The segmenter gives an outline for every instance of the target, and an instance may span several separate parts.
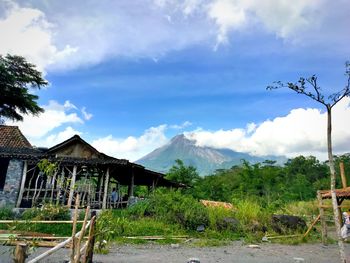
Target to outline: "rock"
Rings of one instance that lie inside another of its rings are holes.
[[[263,238],[262,236],[262,241],[264,242],[268,242],[268,240],[269,242],[268,237],[264,236]]]
[[[171,244],[171,248],[179,248],[181,246],[178,244]]]
[[[205,228],[205,226],[203,225],[199,225],[196,230],[198,232],[204,232]]]
[[[200,260],[197,258],[189,258],[187,262],[188,263],[200,263]]]
[[[226,217],[221,220],[218,220],[216,224],[217,224],[217,226],[218,230],[228,230],[235,231],[237,230],[240,223],[238,220],[232,217]]]
[[[278,233],[283,234],[289,231],[290,230],[297,230],[304,231],[306,228],[306,222],[301,218],[297,216],[285,215],[272,215],[271,225],[274,231]]]

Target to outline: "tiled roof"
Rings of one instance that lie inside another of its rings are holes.
[[[336,196],[338,197],[342,197],[346,199],[350,199],[350,187],[345,187],[347,188],[337,189],[336,190]],[[322,190],[321,192],[323,200],[324,199],[331,198],[331,191],[329,190]]]
[[[10,126],[0,125],[0,147],[13,148],[32,148],[31,144],[29,142],[21,132],[17,126]]]

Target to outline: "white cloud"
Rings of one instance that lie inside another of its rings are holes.
[[[198,146],[208,146],[216,148],[228,148],[236,151],[249,153],[255,155],[285,155],[289,157],[300,155],[314,155],[324,160],[327,155],[326,132],[326,113],[316,109],[304,109],[300,108],[292,110],[287,116],[282,117],[278,117],[272,120],[267,120],[259,125],[249,124],[246,129],[219,130],[215,131],[196,130],[184,134],[189,138],[195,140]],[[349,152],[350,146],[350,127],[347,121],[350,115],[350,98],[345,98],[333,108],[333,145],[335,153],[340,153]]]
[[[67,101],[63,104],[59,104],[58,102],[51,100],[47,105],[41,106],[44,108],[45,112],[36,116],[30,115],[25,115],[22,122],[14,122],[10,121],[5,123],[11,125],[15,125],[19,126],[24,135],[28,137],[30,141],[35,140],[41,139],[56,128],[69,123],[82,124],[83,120],[78,116],[76,112],[69,113],[68,111],[76,108],[73,104]]]
[[[37,138],[34,138],[30,141],[32,145],[43,147],[51,147],[64,141],[70,138],[75,135],[80,135],[83,133],[81,132],[76,130],[69,126],[62,131],[57,133],[51,134],[49,136]]]
[[[93,114],[89,113],[86,111],[86,107],[83,107],[81,110],[82,113],[85,120],[90,120],[93,116]]]
[[[179,130],[184,129],[192,125],[192,123],[188,121],[187,121],[183,122],[183,123],[179,125],[180,124],[170,125],[169,128]]]
[[[7,7],[4,17],[0,17],[0,35],[2,36],[0,44],[0,54],[5,54],[7,53],[19,55],[26,57],[29,61],[37,65],[38,69],[42,71],[49,65],[64,59],[76,51],[76,49],[67,45],[63,48],[59,50],[53,42],[53,25],[49,23],[44,13],[36,8],[27,8],[21,7],[12,1],[5,1],[3,2]]]
[[[109,155],[119,158],[130,159],[128,160],[134,161],[138,159],[147,154],[156,148],[161,146],[165,144],[168,140],[164,133],[167,128],[167,125],[160,125],[156,127],[152,127],[148,129],[139,137],[130,136],[126,138],[115,138],[111,135],[95,140],[92,143],[93,146],[100,151]]]
[[[42,0],[29,0],[24,4],[18,4],[8,0],[5,3],[5,14],[0,15],[0,35],[5,36],[0,43],[0,54],[9,52],[25,56],[40,67],[49,70],[64,70],[99,63],[107,59],[122,57],[161,59],[167,52],[184,49],[197,44],[215,46],[229,42],[230,38],[234,37],[236,32],[257,32],[266,31],[286,40],[303,44],[318,43],[347,43],[349,39],[347,32],[347,26],[350,22],[348,14],[350,8],[346,1],[342,0],[332,2],[317,0],[296,0],[292,3],[288,0],[146,0],[135,3],[131,1],[106,1],[102,2],[90,1],[70,1],[66,0],[50,2]]]

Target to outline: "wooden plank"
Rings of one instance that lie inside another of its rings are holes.
[[[78,210],[80,199],[80,195],[78,194],[76,198],[75,211],[73,220],[72,233],[72,249],[70,257],[72,262],[74,262],[75,251],[76,241],[76,236],[75,238],[76,232],[76,227],[77,223],[76,223],[78,216]]]
[[[89,205],[86,209],[85,213],[84,222],[81,229],[79,237],[77,243],[76,250],[76,254],[74,259],[74,263],[79,263],[80,261],[80,255],[81,257],[80,249],[80,245],[82,240],[85,233],[85,229],[89,213],[90,209]]]

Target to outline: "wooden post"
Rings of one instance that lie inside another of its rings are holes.
[[[72,176],[70,186],[69,199],[68,197],[67,207],[70,208],[71,208],[74,192],[75,182],[76,181],[77,167],[78,166],[74,165],[73,168]]]
[[[132,196],[134,196],[134,169],[132,166],[131,171],[132,171],[130,182],[128,189],[128,194],[129,198]]]
[[[14,258],[14,262],[17,263],[25,263],[25,259],[27,258],[27,244],[23,243],[18,243],[16,246]]]
[[[345,188],[347,187],[347,182],[345,173],[344,164],[343,162],[340,162],[339,167],[340,165],[340,172],[342,183],[342,187]]]
[[[85,256],[83,260],[83,263],[92,263],[93,261],[93,253],[95,241],[95,232],[94,234],[95,229],[96,215],[96,211],[92,211],[91,214],[90,228],[89,231],[88,244],[85,252]]]
[[[322,239],[322,243],[325,245],[327,245],[327,229],[325,217],[324,211],[323,204],[322,196],[320,191],[317,191],[317,197],[319,205],[320,215],[321,227]]]
[[[102,209],[106,209],[108,189],[109,183],[109,166],[106,171],[105,182],[104,187],[104,191],[103,200]]]
[[[24,161],[23,170],[22,179],[19,193],[18,195],[16,207],[19,208],[23,197],[24,190],[25,184],[27,173],[27,162],[26,160]]]

